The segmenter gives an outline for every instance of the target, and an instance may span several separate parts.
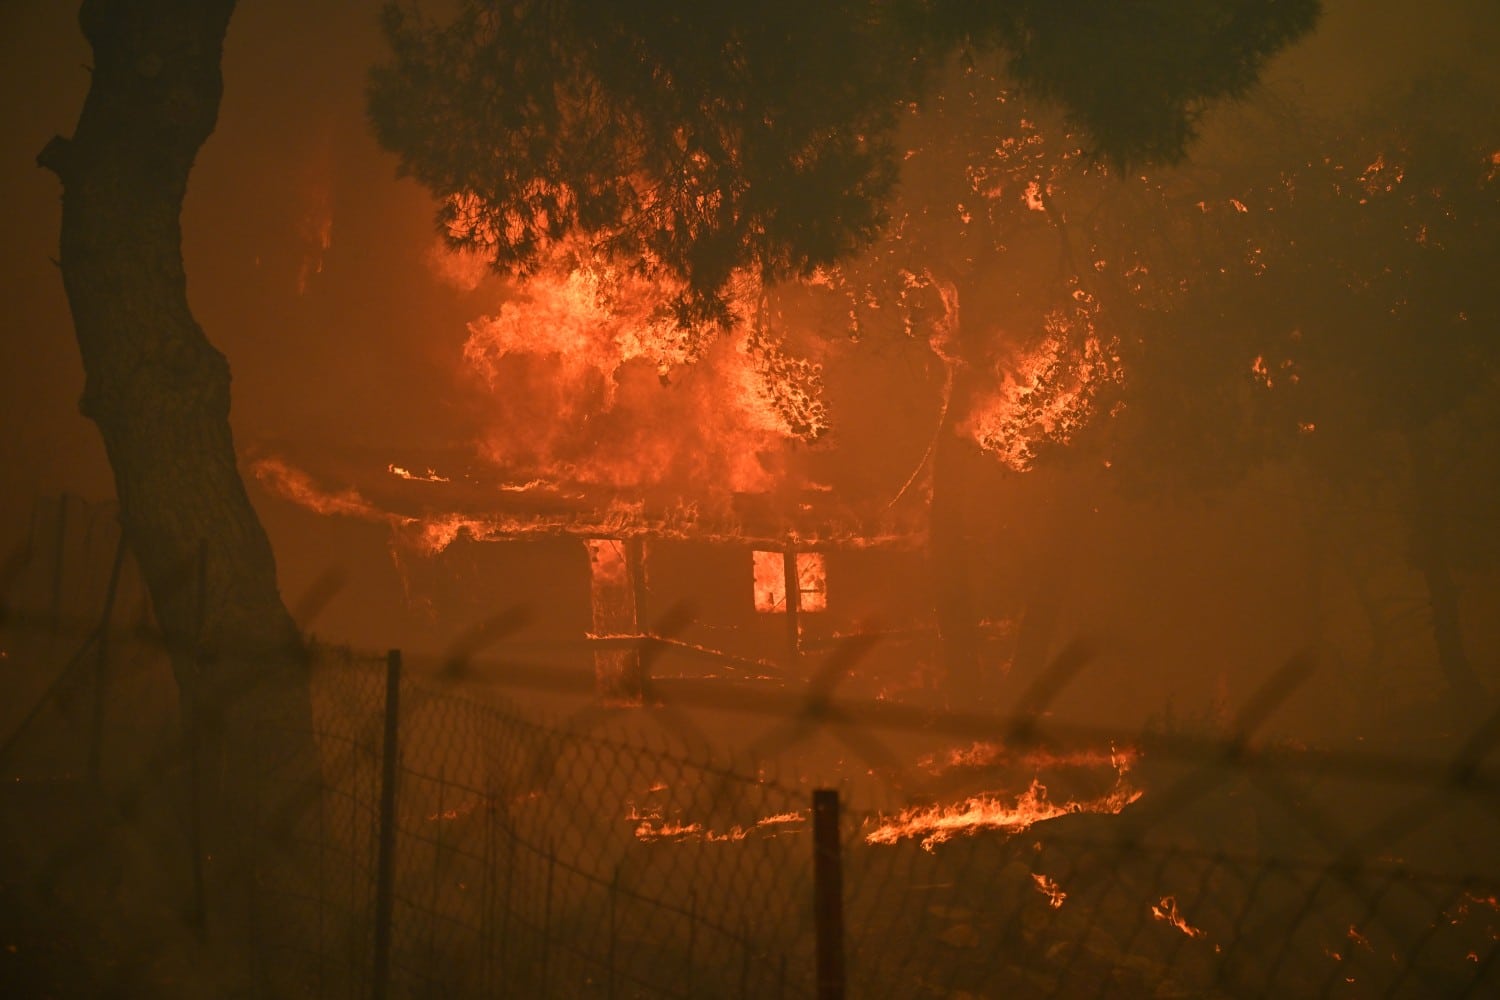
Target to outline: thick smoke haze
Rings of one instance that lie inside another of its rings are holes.
[[[376,3],[242,3],[228,32],[221,117],[194,170],[183,221],[189,293],[197,319],[233,367],[235,440],[245,462],[284,456],[336,485],[349,470],[384,470],[389,464],[461,474],[487,425],[483,396],[461,362],[470,322],[495,312],[508,294],[502,281],[443,259],[432,228],[433,201],[415,183],[398,180],[365,126],[364,74],[381,53]],[[1167,697],[1195,707],[1239,700],[1267,672],[1310,641],[1307,526],[1287,486],[1270,473],[1208,503],[1194,496],[1122,500],[1100,475],[1040,472],[1010,481],[1005,505],[993,511],[993,561],[980,585],[1001,605],[1056,617],[1042,641],[1055,644],[1078,632],[1098,634],[1120,678],[1150,677],[1115,689],[1071,692],[1057,709],[1091,717],[1159,711]],[[97,431],[76,411],[83,375],[57,268],[58,184],[33,159],[52,134],[70,132],[87,88],[88,49],[76,27],[76,5],[55,0],[5,0],[0,15],[4,155],[0,173],[8,231],[0,264],[0,483],[0,539],[9,547],[24,534],[33,498],[65,493],[103,501],[113,493]],[[1500,90],[1500,8],[1486,0],[1407,3],[1330,0],[1318,30],[1272,62],[1263,87],[1331,118],[1372,106],[1416,78],[1438,72],[1470,74],[1481,89]],[[387,524],[315,516],[250,482],[251,493],[275,546],[284,595],[291,605],[331,568],[346,582],[311,628],[318,636],[364,648],[440,649],[486,604],[470,595],[450,609],[412,587],[431,573],[416,554],[394,551]],[[1500,656],[1484,593],[1470,590],[1471,656],[1490,669]],[[888,466],[864,480],[871,491],[892,496],[924,443],[915,437],[887,449]],[[878,446],[884,416],[868,398],[846,410],[868,446]],[[494,606],[549,593],[531,580],[495,581]],[[1337,595],[1325,612],[1351,636],[1358,631],[1359,609]],[[1210,144],[1231,119],[1216,111],[1205,124]],[[902,406],[932,406],[931,394],[914,393]],[[980,472],[976,498],[1001,474]]]

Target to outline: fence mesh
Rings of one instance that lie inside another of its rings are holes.
[[[801,703],[801,741],[837,724],[854,733],[845,765],[877,780],[845,782],[842,861],[848,992],[857,997],[1118,996],[1487,996],[1497,985],[1500,799],[1484,760],[1494,738],[1492,724],[1444,760],[1337,755],[1253,741],[1247,727],[1228,733],[1041,732],[1027,720],[903,712],[881,704],[831,704]],[[415,680],[401,691],[390,984],[393,995],[814,996],[815,983],[810,782],[796,775],[783,780],[750,763],[716,763],[697,726],[643,708],[590,711],[561,722],[542,722],[511,704],[481,704]],[[307,938],[309,951],[351,996],[369,992],[379,798],[380,663],[325,664],[314,687],[319,746],[324,747],[323,850],[353,863],[342,885],[322,888],[328,912],[351,916],[360,930],[333,947],[327,937]],[[911,763],[929,779],[894,792],[879,767],[902,756],[895,730],[919,725],[948,738],[949,752]]]
[[[861,700],[839,689],[871,643],[853,636],[809,657],[801,678],[672,679],[647,635],[637,645],[649,685],[645,705],[613,707],[585,697],[538,707],[538,692],[592,689],[589,669],[526,671],[504,657],[407,664],[389,744],[385,660],[321,649],[309,679],[310,713],[267,734],[266,746],[303,742],[316,749],[315,779],[269,754],[256,777],[261,800],[296,805],[295,823],[265,815],[255,837],[249,978],[269,996],[801,997],[818,994],[812,789],[840,790],[843,955],[850,997],[1403,997],[1500,995],[1500,719],[1489,705],[1444,715],[1444,732],[1388,733],[1382,743],[1340,748],[1300,746],[1268,735],[1265,720],[1297,693],[1308,666],[1295,660],[1271,675],[1232,718],[1124,732],[1066,726],[1047,715],[1057,690],[1091,679],[1088,647],[1069,647],[1005,715]],[[88,526],[79,556],[58,540],[55,563],[11,559],[1,635],[13,702],[7,707],[0,820],[0,994],[215,996],[202,936],[203,885],[195,877],[192,795],[193,745],[177,735],[173,678],[128,574],[108,598],[118,534],[61,506],[38,534],[65,541],[64,523]],[[73,557],[96,567],[86,587],[70,591],[62,565]]]
[[[811,856],[807,792],[761,772],[743,772],[679,741],[670,731],[642,732],[627,711],[548,725],[502,703],[481,704],[416,682],[406,682],[400,696],[389,970],[393,995],[551,995],[752,996],[809,994],[812,980]],[[347,660],[318,667],[313,682],[314,717],[326,786],[310,828],[319,830],[321,919],[303,940],[321,983],[356,996],[368,993],[373,950],[379,839],[384,663]]]

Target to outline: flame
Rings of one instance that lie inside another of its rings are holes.
[[[659,811],[652,809],[641,812],[632,805],[626,816],[626,820],[636,824],[633,833],[638,840],[647,843],[663,841],[674,842],[696,841],[708,843],[730,843],[744,841],[755,835],[766,837],[776,836],[783,832],[791,833],[800,831],[785,828],[805,822],[805,817],[799,812],[786,812],[765,817],[748,827],[736,825],[721,833],[708,828],[699,823],[684,823],[679,820],[664,820]]]
[[[439,483],[451,482],[449,478],[437,474],[430,466],[424,474],[413,473],[406,468],[393,464],[388,464],[387,469],[392,475],[405,480]]]
[[[1190,938],[1206,937],[1206,932],[1190,924],[1181,916],[1175,896],[1169,895],[1161,898],[1160,902],[1152,905],[1151,910],[1154,917],[1171,925]]]
[[[251,473],[270,490],[319,514],[348,516],[363,520],[382,521],[393,521],[393,516],[381,510],[352,488],[336,492],[325,491],[316,485],[309,475],[278,458],[268,457],[251,462]]]
[[[1051,311],[1044,320],[1044,335],[1039,344],[999,370],[999,388],[976,404],[968,419],[967,432],[983,448],[1016,472],[1031,469],[1041,443],[1066,444],[1092,418],[1096,394],[1107,384],[1122,379],[1116,343],[1103,341],[1095,330],[1093,317],[1098,307],[1083,289],[1075,289],[1073,307]]]
[[[783,337],[763,322],[765,288],[758,279],[742,274],[731,280],[728,296],[732,322],[685,321],[679,305],[686,286],[647,258],[624,264],[574,234],[549,244],[538,267],[521,282],[512,298],[469,324],[462,361],[484,393],[488,420],[480,442],[481,454],[496,465],[528,475],[616,488],[719,484],[731,492],[765,492],[774,486],[783,472],[778,456],[790,442],[819,440],[830,428],[819,362],[788,352]],[[495,223],[473,199],[455,198],[448,204],[450,233],[479,248],[495,244],[469,238],[472,230]]]
[[[939,775],[956,768],[977,768],[989,766],[1005,760],[1007,756],[1007,750],[1000,744],[983,741],[976,741],[968,746],[951,748],[941,755],[935,754],[926,755],[918,761],[918,766],[935,775]]]
[[[1257,355],[1251,366],[1251,371],[1257,381],[1266,388],[1274,387],[1274,381],[1264,355]]]
[[[754,606],[757,612],[772,613],[785,610],[786,594],[783,553],[757,550],[752,552]]]
[[[318,485],[311,476],[278,457],[270,456],[251,461],[249,469],[259,483],[278,496],[321,515],[351,517],[359,520],[388,524],[398,536],[404,538],[425,554],[435,554],[442,551],[462,534],[467,533],[477,540],[502,537],[533,524],[531,519],[498,516],[483,517],[461,514],[435,514],[422,517],[404,515],[385,510],[366,498],[356,489],[327,490]],[[392,464],[388,470],[400,478],[422,479]]]
[[[1083,749],[1057,752],[1043,749],[1029,750],[1013,762],[1030,769],[1037,770],[1073,767],[1085,768],[1109,766],[1123,778],[1139,757],[1139,749],[1128,746],[1119,749],[1112,745],[1109,750]],[[919,759],[918,766],[934,775],[940,775],[955,769],[976,769],[1012,763],[1010,751],[1001,744],[985,741],[976,741],[966,746],[951,748],[941,754],[930,754]]]
[[[825,560],[821,553],[797,553],[796,565],[798,575],[799,607],[801,611],[813,613],[827,611],[827,584]]]
[[[1046,787],[1034,779],[1029,788],[1011,803],[987,793],[967,798],[962,803],[946,806],[911,807],[892,817],[880,819],[878,826],[864,838],[868,844],[894,844],[904,838],[919,838],[922,848],[931,852],[938,845],[960,835],[972,835],[983,830],[996,830],[1009,834],[1019,833],[1037,822],[1079,812],[1118,813],[1143,794],[1122,781],[1108,795],[1082,802],[1074,801],[1058,804],[1048,801]]]
[[[495,487],[497,493],[525,493],[535,489],[547,491],[549,498],[570,501],[544,510],[512,504],[511,509],[482,513],[430,510],[417,514],[400,513],[381,507],[353,488],[327,489],[317,484],[311,476],[279,457],[271,456],[249,461],[250,474],[271,493],[321,515],[337,515],[388,525],[393,531],[393,550],[406,549],[433,556],[464,536],[476,542],[511,539],[519,536],[568,535],[583,538],[618,538],[648,534],[656,538],[709,540],[725,542],[766,541],[762,536],[751,535],[732,511],[704,510],[695,500],[648,509],[644,501],[627,501],[616,498],[580,506],[585,494],[559,491],[549,482],[537,479],[523,484],[503,483]],[[865,533],[855,524],[809,536],[809,543],[834,543],[858,548],[891,544],[909,537],[898,533]],[[815,592],[823,572],[804,567],[803,585],[807,610],[821,610],[827,598]]]
[[[1049,905],[1053,908],[1061,908],[1068,894],[1061,889],[1058,883],[1044,874],[1034,873],[1032,877],[1039,891],[1048,898]]]
[[[752,555],[754,607],[759,613],[777,613],[786,611],[785,554],[775,551],[755,550]],[[827,610],[827,584],[825,559],[821,552],[798,552],[795,557],[798,580],[798,611],[803,612],[821,612]]]

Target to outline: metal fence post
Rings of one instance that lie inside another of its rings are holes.
[[[844,1000],[845,983],[839,814],[840,810],[838,791],[834,789],[816,789],[813,794],[814,846],[814,910],[816,926],[817,966],[817,997],[821,1000]]]
[[[396,821],[396,786],[399,755],[399,698],[401,667],[401,654],[399,650],[389,650],[387,660],[378,851],[377,859],[372,997],[376,1000],[383,1000],[388,995],[393,904]]]

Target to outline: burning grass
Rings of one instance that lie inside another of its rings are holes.
[[[875,829],[865,835],[866,842],[872,844],[892,844],[904,838],[916,838],[927,851],[956,836],[971,835],[987,830],[1013,834],[1020,833],[1035,823],[1074,813],[1087,812],[1116,813],[1139,798],[1142,793],[1122,782],[1114,792],[1100,798],[1081,801],[1071,800],[1061,803],[1049,802],[1046,786],[1034,779],[1028,789],[1009,802],[1000,796],[984,794],[966,798],[962,803],[946,806],[913,807],[890,817],[882,817]]]

